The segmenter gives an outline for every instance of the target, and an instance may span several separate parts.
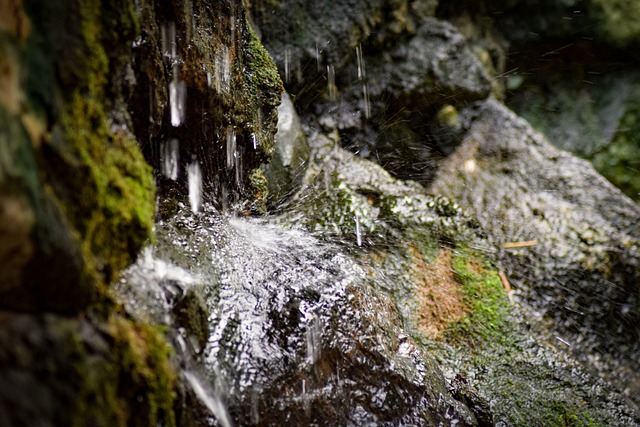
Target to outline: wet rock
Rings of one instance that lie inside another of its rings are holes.
[[[126,114],[131,117],[132,130],[143,147],[146,159],[159,171],[160,194],[180,195],[185,201],[188,193],[187,178],[189,165],[198,164],[201,171],[203,189],[219,207],[253,202],[255,190],[250,179],[251,172],[270,159],[273,153],[273,136],[276,131],[277,111],[282,91],[282,85],[274,64],[248,24],[243,3],[235,0],[230,2],[215,2],[207,5],[190,2],[172,2],[162,5],[145,1],[138,5],[137,16],[141,30],[131,47],[131,77],[128,81]],[[168,170],[164,168],[165,162],[173,166]]]
[[[592,361],[623,389],[636,390],[638,380],[618,372],[637,369],[637,325],[640,317],[638,292],[640,257],[639,208],[597,173],[588,163],[552,146],[526,122],[493,99],[470,107],[462,112],[468,131],[462,143],[450,158],[443,162],[431,190],[451,197],[476,216],[492,243],[499,248],[499,261],[521,301],[552,322],[552,329],[560,344],[569,346],[574,356],[588,363]],[[520,247],[512,242],[533,242]]]
[[[168,361],[168,347],[150,328],[137,326],[125,319],[114,317],[104,321],[93,318],[74,319],[48,314],[32,315],[1,312],[0,336],[0,426],[67,425],[85,424],[90,419],[96,426],[176,424],[173,415],[173,373]]]
[[[462,34],[450,24],[433,18],[426,18],[412,36],[407,41],[401,42],[378,57],[371,58],[367,64],[369,91],[372,97],[387,93],[391,101],[417,112],[421,108],[434,104],[440,104],[446,101],[450,103],[458,101],[483,99],[489,95],[491,88],[488,76],[478,59],[471,53]]]
[[[167,262],[177,263],[205,284],[210,332],[203,355],[208,396],[220,405],[210,406],[210,414],[223,424],[227,418],[237,425],[280,425],[293,418],[304,424],[361,425],[371,423],[378,425],[476,425],[475,419],[465,406],[451,398],[439,371],[430,358],[420,351],[413,340],[402,332],[397,312],[389,300],[374,290],[365,272],[347,254],[300,231],[283,229],[263,221],[226,218],[207,208],[206,215],[193,216],[186,210],[158,225],[158,242],[154,257],[148,259],[153,272],[167,271]],[[148,274],[132,273],[123,285],[134,290],[146,286]],[[128,305],[134,314],[138,305],[131,299]]]
[[[276,61],[281,74],[291,93],[297,95],[308,90],[303,87],[320,83],[321,78],[326,86],[327,67],[339,70],[355,56],[355,48],[360,44],[372,44],[382,47],[387,45],[389,41],[402,34],[414,32],[417,25],[425,16],[433,16],[438,2],[431,0],[412,2],[401,0],[384,1],[380,0],[359,0],[351,2],[330,1],[310,3],[299,0],[287,0],[272,2],[251,2],[252,17],[260,31],[262,41]]]
[[[281,204],[299,188],[309,160],[309,147],[298,116],[294,106],[288,94],[283,93],[281,103],[278,109],[278,130],[275,136],[275,150],[274,155],[270,163],[264,167],[267,180],[269,198],[273,207]]]

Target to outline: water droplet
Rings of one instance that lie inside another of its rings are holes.
[[[188,177],[188,182],[189,200],[191,209],[194,214],[198,213],[200,209],[201,205],[202,197],[202,178],[199,164],[196,160],[193,163],[189,164],[187,169]]]
[[[163,175],[168,178],[175,181],[177,179],[179,171],[179,143],[177,139],[173,139],[164,142],[161,146],[161,167]]]
[[[256,150],[258,145],[257,135],[256,137],[255,133],[252,133],[252,138],[253,146],[254,150]]]

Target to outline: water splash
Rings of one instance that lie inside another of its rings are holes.
[[[198,162],[194,161],[193,163],[189,164],[187,169],[188,177],[188,183],[189,199],[191,210],[194,214],[198,213],[201,207],[202,201],[202,179],[200,167]]]
[[[161,167],[163,175],[168,178],[175,181],[178,177],[179,169],[179,141],[176,139],[172,139],[168,141],[165,141],[161,146]]]
[[[226,407],[220,396],[208,387],[194,372],[188,371],[184,371],[183,374],[194,393],[215,417],[222,427],[232,427],[232,422]]]

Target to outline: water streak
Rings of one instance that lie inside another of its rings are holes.
[[[307,355],[307,362],[311,365],[315,363],[319,359],[321,350],[321,327],[319,318],[314,314],[312,318],[307,327],[306,333]]]
[[[175,127],[179,126],[183,123],[185,118],[186,94],[186,85],[184,81],[179,80],[179,74],[178,65],[175,63],[173,71],[173,78],[169,85],[169,94],[170,114],[171,124]]]
[[[362,81],[363,89],[364,113],[366,118],[370,118],[370,104],[369,95],[368,84],[366,76],[366,70],[362,47],[361,45],[356,46],[357,69],[357,73],[358,79]]]
[[[200,400],[209,410],[215,417],[218,422],[224,427],[232,427],[232,422],[226,407],[220,396],[212,391],[205,384],[195,373],[188,371],[184,371],[183,374],[195,394]]]
[[[193,163],[189,164],[187,169],[188,175],[188,183],[189,199],[191,210],[194,214],[198,213],[201,207],[202,201],[202,177],[200,167],[198,162],[194,161]]]
[[[170,22],[161,27],[161,32],[163,55],[173,63],[177,58],[177,50],[176,37],[175,22]]]
[[[356,242],[358,247],[362,246],[362,238],[361,227],[360,218],[358,214],[356,212],[355,219],[355,220]]]
[[[327,65],[327,75],[328,87],[329,97],[332,101],[336,99],[336,94],[337,90],[335,82],[335,70],[333,65]]]
[[[291,55],[289,46],[286,49],[285,47],[284,58],[285,80],[286,83],[290,83],[290,55]]]
[[[236,136],[235,131],[232,126],[227,127],[226,144],[226,165],[228,170],[233,169],[236,164],[237,155],[236,146]]]
[[[178,177],[179,169],[179,143],[177,139],[173,139],[164,142],[161,146],[161,167],[163,175],[168,178],[175,181]]]
[[[231,53],[227,46],[222,46],[217,54],[216,54],[214,67],[215,67],[213,79],[217,93],[229,93],[231,88]]]

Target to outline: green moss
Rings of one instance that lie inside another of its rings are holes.
[[[249,209],[251,213],[264,214],[266,211],[267,199],[269,194],[268,187],[268,181],[261,168],[255,168],[250,173],[248,178],[251,189],[252,197],[253,201]]]
[[[85,67],[74,91],[69,95],[60,121],[64,140],[60,145],[65,146],[61,155],[72,169],[65,172],[76,175],[65,179],[65,185],[72,187],[61,191],[66,196],[65,205],[82,238],[84,251],[93,267],[103,273],[105,282],[111,282],[120,270],[132,262],[139,249],[152,232],[154,207],[154,186],[151,172],[134,140],[129,135],[111,132],[107,123],[105,89],[108,78],[109,62],[101,40],[103,26],[100,21],[98,2],[91,0],[79,1],[81,34],[83,39],[82,63]]]
[[[270,121],[269,115],[273,115],[272,120],[275,126],[277,110],[281,100],[281,95],[284,90],[276,65],[271,57],[247,22],[245,27],[247,28],[243,52],[243,59],[245,66],[244,72],[249,84],[249,101],[258,108],[258,115],[251,120],[249,124],[250,129],[260,143],[260,147],[269,160],[272,156],[274,150],[273,135],[262,127],[263,120]]]
[[[173,405],[175,399],[176,375],[170,363],[170,349],[159,333],[149,326],[136,324],[124,318],[111,317],[102,332],[102,339],[106,340],[108,347],[98,354],[78,332],[78,325],[69,323],[65,341],[55,343],[68,353],[72,371],[69,379],[75,383],[76,404],[65,417],[69,417],[69,426],[85,426],[88,420],[93,420],[96,426],[149,426],[154,425],[176,426]]]
[[[275,63],[267,51],[257,37],[250,25],[247,25],[248,33],[248,42],[244,53],[246,60],[246,64],[248,68],[248,76],[251,82],[255,85],[257,90],[265,90],[271,94],[274,93],[280,94],[284,89]]]
[[[473,254],[467,250],[457,250],[454,255],[452,265],[463,290],[466,304],[470,307],[470,313],[463,320],[452,325],[446,335],[450,339],[455,337],[479,343],[506,346],[510,344],[507,321],[507,316],[510,312],[509,300],[501,280],[497,272],[485,264],[481,257]]]

